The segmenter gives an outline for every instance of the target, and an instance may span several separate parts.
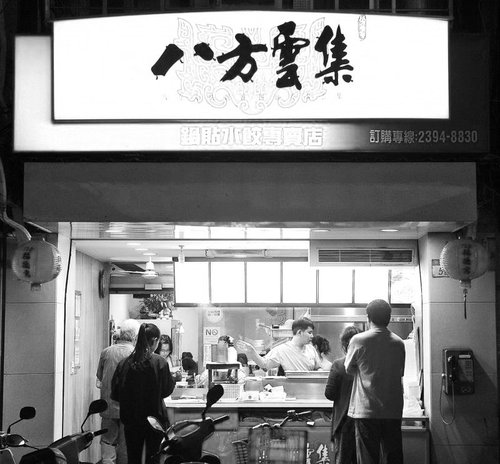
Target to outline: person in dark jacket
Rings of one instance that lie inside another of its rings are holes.
[[[157,453],[163,436],[153,429],[147,421],[147,416],[155,416],[165,427],[168,422],[166,411],[163,399],[171,394],[175,386],[167,361],[162,357],[154,352],[158,345],[160,337],[160,330],[156,325],[148,323],[142,323],[139,329],[135,348],[131,355],[119,362],[113,377],[111,398],[120,403],[120,418],[124,426],[125,437],[128,457],[128,464],[141,464],[143,446],[146,445],[146,463],[153,462],[152,456]]]
[[[347,374],[344,366],[345,356],[333,361],[325,389],[325,397],[334,402],[333,409],[332,434],[332,438],[334,449],[334,464],[356,464],[356,446],[355,437],[354,420],[347,416],[353,382],[353,376]],[[346,353],[351,338],[361,331],[355,326],[346,326],[340,336],[340,341],[343,352]]]

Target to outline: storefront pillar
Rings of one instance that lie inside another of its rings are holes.
[[[33,420],[22,422],[22,433],[32,444],[45,445],[62,435],[63,394],[64,324],[64,311],[65,279],[60,277],[42,285],[40,291],[30,291],[30,284],[19,280],[9,267],[6,280],[5,335],[5,352],[10,354],[5,357],[3,398],[4,402],[3,423],[8,424],[19,418],[19,409],[24,406],[34,406],[37,414]],[[67,269],[70,239],[63,228],[58,235],[51,235],[46,239],[57,247],[62,257],[62,270],[60,275],[65,275]],[[11,258],[17,245],[14,240],[8,244],[7,258]],[[14,450],[16,460],[27,452],[24,448]]]
[[[431,462],[462,464],[473,462],[485,464],[498,463],[497,380],[495,301],[495,278],[493,270],[473,281],[467,299],[467,318],[464,317],[463,293],[458,281],[447,277],[437,277],[433,271],[432,260],[438,259],[446,242],[456,238],[453,234],[432,233],[419,240],[422,287],[424,394],[425,407],[430,419],[431,443]],[[444,348],[471,349],[474,355],[475,392],[469,395],[445,395],[442,391],[442,352]]]

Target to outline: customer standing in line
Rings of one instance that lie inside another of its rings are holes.
[[[387,328],[391,315],[391,306],[385,300],[377,299],[370,302],[366,309],[370,329],[351,338],[345,361],[346,372],[355,376],[349,406],[348,415],[354,419],[356,436],[356,448],[358,464],[379,464],[381,451],[388,464],[403,464],[403,458],[401,425],[403,405],[403,391],[402,378],[404,374],[405,350],[403,340]]]
[[[132,353],[140,323],[134,319],[127,319],[121,323],[119,335],[116,343],[106,348],[101,352],[96,375],[96,383],[101,392],[100,397],[107,402],[108,408],[101,415],[102,419],[101,428],[106,428],[107,432],[101,436],[101,454],[102,464],[127,464],[126,448],[123,433],[123,426],[120,421],[119,403],[110,398],[113,375],[118,364],[121,360],[127,357]]]
[[[355,437],[354,420],[347,415],[353,383],[353,376],[346,373],[344,365],[345,360],[345,356],[334,360],[331,367],[325,390],[325,397],[334,402],[333,407],[332,433],[331,438],[333,443],[334,453],[334,464],[356,464],[356,446]],[[352,337],[361,331],[355,326],[347,326],[342,331],[340,337],[340,342],[342,350],[345,354]]]
[[[111,398],[118,401],[120,405],[120,418],[124,426],[128,457],[128,464],[141,464],[143,446],[146,445],[146,463],[154,462],[152,457],[158,450],[163,436],[153,429],[147,421],[147,416],[155,416],[163,425],[167,425],[168,421],[166,410],[163,399],[171,394],[175,386],[167,361],[162,357],[154,352],[158,345],[160,337],[160,330],[155,324],[143,323],[140,327],[135,348],[131,355],[119,363],[113,377]]]

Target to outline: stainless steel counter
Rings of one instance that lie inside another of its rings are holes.
[[[323,462],[322,455],[331,453],[331,428],[332,402],[325,399],[303,399],[245,401],[222,399],[208,411],[208,415],[215,417],[226,413],[230,419],[216,426],[216,432],[204,444],[205,450],[216,454],[220,457],[222,464],[234,464],[234,458],[233,443],[248,437],[250,428],[262,422],[277,422],[286,415],[286,411],[293,409],[298,411],[311,410],[315,423],[314,427],[308,427],[305,423],[295,422],[288,423],[286,427],[306,430],[308,435],[308,449],[310,453],[310,463],[317,464]],[[406,464],[427,464],[429,460],[429,432],[427,416],[403,417],[403,444]],[[206,404],[204,399],[200,398],[176,399],[167,398],[165,402],[171,423],[179,420],[198,419]]]
[[[273,401],[269,400],[249,401],[237,401],[221,400],[210,408],[212,409],[218,409],[229,410],[245,408],[254,408],[258,409],[269,408],[290,408],[325,409],[332,409],[332,402],[327,400],[315,400],[295,399],[293,400],[280,400]],[[194,409],[198,408],[203,409],[205,405],[205,401],[202,399],[178,399],[174,400],[166,398],[165,403],[167,407],[178,408],[185,408]]]

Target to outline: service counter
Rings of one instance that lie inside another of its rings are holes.
[[[220,457],[222,464],[233,464],[237,463],[233,442],[248,438],[249,429],[254,426],[263,422],[274,423],[285,417],[287,411],[292,409],[298,412],[309,410],[313,411],[312,416],[315,423],[312,427],[303,422],[288,422],[285,427],[297,430],[308,430],[308,464],[323,464],[333,461],[332,447],[330,439],[331,435],[332,401],[316,399],[271,400],[261,401],[243,401],[222,399],[209,410],[208,415],[214,417],[224,414],[228,414],[230,419],[216,426],[216,432],[204,443],[204,450],[216,454]],[[424,416],[403,418],[403,444],[405,456],[405,464],[429,464],[429,439],[428,418]],[[171,423],[175,421],[190,419],[198,419],[205,406],[205,401],[201,398],[179,399],[174,400],[169,398],[166,402]]]

